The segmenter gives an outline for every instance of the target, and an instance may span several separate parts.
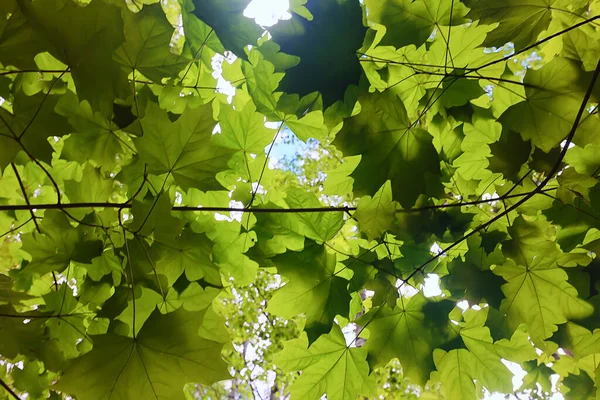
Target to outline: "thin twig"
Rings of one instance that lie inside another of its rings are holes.
[[[27,194],[26,189],[21,178],[17,168],[15,164],[11,162],[11,166],[15,174],[15,176],[18,182],[22,192],[25,201],[28,206],[31,207],[29,210],[31,217],[36,227],[36,230],[41,234],[41,230],[38,223],[37,222],[36,217],[34,213],[34,208],[32,207],[31,206],[29,198]]]
[[[0,377],[0,386],[2,386],[13,398],[17,400],[21,400],[20,398],[12,388],[5,382]]]

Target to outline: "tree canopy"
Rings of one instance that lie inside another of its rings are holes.
[[[250,0],[4,0],[0,2],[0,385],[0,399],[43,399],[173,399],[201,397],[214,383],[231,379],[240,335],[248,342],[260,327],[263,347],[273,345],[267,361],[288,377],[279,397],[338,400],[427,394],[448,399],[476,399],[493,392],[514,393],[511,364],[527,372],[518,393],[543,398],[556,391],[573,400],[600,397],[600,116],[600,1],[588,0],[290,0],[289,17],[270,27],[261,27],[243,14]],[[309,143],[312,155],[283,170],[269,166],[275,145],[292,132],[297,141]],[[407,393],[381,393],[382,378],[388,388],[398,370]],[[263,318],[254,328],[235,313]],[[439,281],[439,290],[426,290],[431,280]]]

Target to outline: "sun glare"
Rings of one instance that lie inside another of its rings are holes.
[[[279,20],[291,19],[291,15],[289,12],[289,0],[252,0],[244,11],[244,16],[255,19],[256,23],[264,27],[274,26]]]

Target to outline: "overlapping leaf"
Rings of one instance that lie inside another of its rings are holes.
[[[214,176],[226,167],[233,152],[216,145],[212,136],[212,132],[216,124],[212,115],[212,109],[209,104],[196,109],[189,109],[174,122],[170,121],[166,112],[162,110],[156,104],[149,102],[145,117],[141,120],[144,136],[134,141],[142,159],[148,166],[151,173],[160,174],[171,173],[179,185],[185,190],[191,187],[207,190],[221,188]]]
[[[334,144],[347,155],[362,155],[362,160],[352,175],[355,179],[354,189],[357,194],[374,194],[386,181],[390,180],[394,197],[404,208],[413,206],[420,194],[427,193],[431,194],[436,190],[435,181],[439,171],[438,155],[432,143],[432,137],[424,130],[416,127],[409,120],[405,109],[400,101],[385,93],[365,95],[359,99],[361,107],[360,113],[345,121],[342,130],[338,133]]]
[[[526,332],[517,330],[510,340],[504,339],[494,343],[490,335],[489,329],[483,325],[487,317],[487,310],[478,311],[468,310],[463,314],[464,319],[460,331],[460,335],[466,348],[455,349],[447,352],[437,348],[433,354],[437,371],[433,376],[441,381],[444,385],[447,395],[459,398],[476,398],[476,388],[474,379],[491,391],[511,392],[512,387],[511,379],[512,374],[506,365],[502,364],[501,359],[513,360],[519,363],[535,358],[536,354]]]
[[[69,0],[53,0],[41,3],[28,0],[18,1],[21,8],[40,36],[45,37],[52,45],[49,49],[56,58],[69,65],[73,79],[77,87],[78,95],[81,100],[86,100],[98,111],[107,116],[111,113],[113,101],[117,98],[124,98],[129,94],[130,86],[127,81],[127,73],[112,61],[111,55],[124,41],[123,21],[120,8],[112,3],[103,1],[92,2],[84,8]]]
[[[450,339],[452,335],[444,331],[444,326],[435,326],[428,322],[424,307],[428,301],[421,293],[409,299],[399,298],[393,309],[388,306],[373,310],[362,318],[362,322],[367,326],[371,333],[365,347],[369,355],[370,364],[373,368],[386,365],[392,358],[397,357],[401,362],[404,375],[418,384],[423,385],[428,381],[430,372],[434,369],[432,353],[437,346]]]
[[[277,292],[269,304],[268,311],[287,318],[291,318],[302,313],[306,316],[306,330],[312,342],[322,334],[329,331],[337,314],[344,316],[348,314],[350,297],[346,289],[348,282],[341,273],[344,267],[336,262],[336,255],[327,252],[326,247],[313,244],[307,244],[302,252],[296,253],[288,252],[273,258],[273,262],[277,266],[278,272],[289,279],[289,283]]]
[[[546,29],[550,23],[553,5],[561,2],[552,0],[548,1],[544,0],[538,0],[516,1],[492,0],[476,1],[466,0],[465,3],[471,10],[469,16],[482,22],[488,24],[500,21],[499,26],[489,34],[486,39],[486,45],[499,47],[508,42],[514,42],[515,48],[520,49],[535,42],[540,33]]]
[[[197,381],[208,384],[228,377],[226,366],[220,358],[222,344],[215,341],[198,337],[198,330],[201,325],[206,312],[191,313],[182,310],[163,315],[157,312],[149,319],[135,339],[111,334],[93,336],[94,346],[92,351],[72,362],[66,369],[62,378],[56,388],[73,393],[82,399],[117,398],[129,398],[138,397],[162,399],[183,398],[183,385],[189,381]]]
[[[504,112],[500,120],[506,128],[512,129],[520,133],[525,140],[531,140],[533,144],[547,152],[560,143],[566,137],[573,125],[589,83],[590,75],[579,68],[574,61],[558,57],[553,60],[537,71],[529,71],[524,78],[526,99],[514,105]],[[592,141],[593,132],[597,130],[600,123],[596,115],[584,115],[579,127],[574,142],[584,146]]]
[[[496,267],[493,271],[504,278],[508,282],[501,287],[506,297],[503,301],[500,309],[506,313],[509,323],[515,327],[521,323],[527,323],[533,337],[538,340],[550,337],[557,328],[557,324],[562,324],[573,318],[584,318],[592,313],[593,307],[578,297],[577,291],[567,280],[567,274],[559,264],[561,253],[553,242],[544,240],[537,230],[540,227],[520,221],[519,225],[513,226],[512,234],[516,237],[505,246],[505,254],[509,257],[504,264]],[[535,248],[524,249],[527,244],[535,245]]]
[[[363,349],[348,347],[339,326],[334,325],[330,333],[322,336],[309,347],[306,337],[288,342],[275,361],[277,365],[288,370],[303,370],[301,377],[295,381],[290,390],[293,399],[318,398],[327,393],[327,399],[346,400],[355,399],[357,395],[372,396],[375,391],[374,379],[368,375],[369,368],[365,358],[367,352]]]
[[[460,24],[468,10],[460,1],[442,0],[429,0],[412,2],[408,0],[389,0],[383,1],[367,0],[366,5],[370,12],[370,20],[386,26],[386,34],[381,44],[400,47],[412,44],[419,46],[431,35],[436,27]]]

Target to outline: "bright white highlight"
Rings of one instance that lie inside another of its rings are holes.
[[[568,141],[564,140],[560,143],[561,148],[562,150],[566,146],[567,142]],[[576,145],[574,143],[570,142],[569,143],[568,149],[572,148]]]
[[[523,383],[523,379],[528,373],[518,364],[501,358],[501,361],[513,374],[512,382],[513,386],[513,391],[517,391],[521,387]]]
[[[244,16],[255,19],[255,22],[259,25],[265,27],[273,26],[280,20],[286,20],[291,18],[291,14],[288,12],[289,8],[289,0],[252,0],[244,11]]]
[[[430,252],[435,255],[438,255],[443,252],[443,250],[439,243],[435,242],[430,248]]]
[[[442,291],[440,287],[440,279],[438,275],[434,274],[428,274],[428,277],[424,279],[424,283],[422,287],[422,290],[425,297],[433,297],[442,295]]]

